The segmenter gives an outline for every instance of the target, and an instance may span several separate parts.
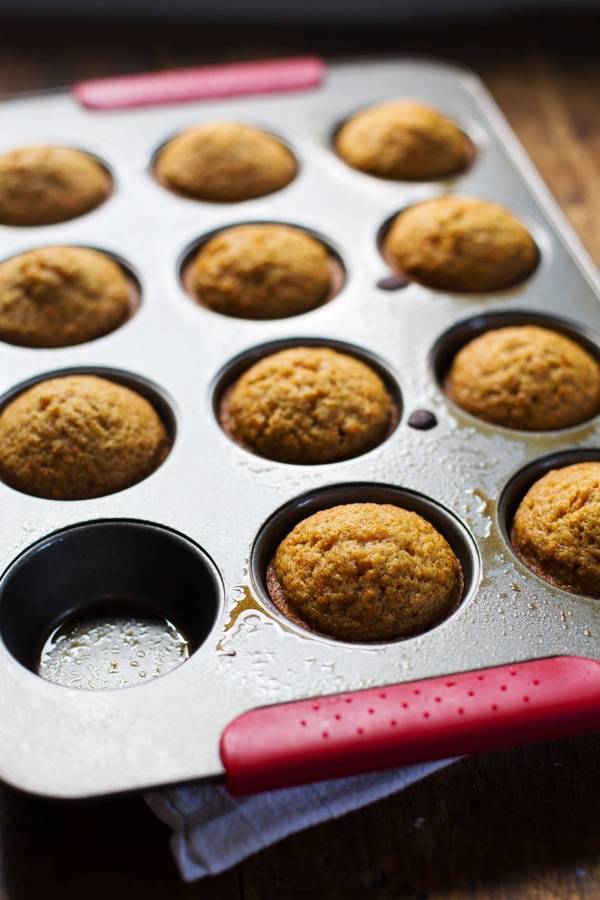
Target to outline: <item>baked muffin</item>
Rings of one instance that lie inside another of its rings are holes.
[[[278,546],[268,573],[268,587],[274,603],[291,618],[320,633],[350,641],[371,641],[390,640],[421,632],[433,626],[457,605],[462,595],[463,579],[460,563],[444,537],[427,521],[417,514],[393,505],[373,503],[352,503],[320,511],[300,522]]]
[[[286,463],[307,464],[328,463],[354,457],[372,448],[384,439],[393,427],[395,412],[394,405],[382,379],[366,364],[349,355],[326,348],[312,347],[297,347],[277,352],[260,360],[243,373],[224,397],[221,407],[221,424],[236,442],[260,456]]]
[[[155,167],[158,180],[172,190],[192,198],[208,201],[229,202],[242,201],[272,193],[284,187],[292,181],[297,171],[297,163],[291,152],[272,135],[251,127],[236,123],[221,122],[197,126],[182,133],[169,142],[159,153]]]
[[[384,240],[384,255],[393,268],[415,281],[436,289],[463,292],[481,292],[505,289],[522,281],[535,270],[538,260],[538,249],[529,232],[516,218],[500,205],[479,199],[466,197],[445,196],[411,206],[396,217]]]
[[[512,524],[511,539],[516,552],[525,564],[543,579],[570,592],[600,598],[600,460],[566,466],[549,472],[533,484],[519,505]]]
[[[156,469],[168,454],[169,442],[163,423],[150,403],[134,391],[102,378],[86,375],[74,375],[50,379],[36,384],[16,397],[0,414],[0,477],[17,490],[40,497],[65,500],[85,499],[113,493],[139,482]]]
[[[600,364],[577,343],[557,332],[534,325],[524,325],[491,330],[468,342],[454,358],[446,383],[446,391],[454,402],[469,413],[495,425],[530,431],[542,431],[565,428],[579,424],[600,412]]]
[[[16,149],[0,156],[0,223],[15,226],[37,226],[53,224],[77,217],[95,208],[107,198],[111,187],[111,180],[105,169],[91,157],[80,151],[64,147],[32,146]]]
[[[0,339],[13,344],[31,347],[63,347],[88,341],[110,332],[125,321],[133,306],[133,288],[120,266],[103,253],[83,247],[51,246],[24,253],[0,263]]]
[[[227,315],[252,319],[269,319],[296,315],[317,307],[326,297],[332,286],[332,269],[329,256],[324,246],[301,229],[279,224],[255,224],[232,227],[218,233],[201,248],[192,266],[190,277],[192,290],[201,301],[216,311]]]
[[[427,180],[443,178],[460,172],[469,164],[473,156],[473,145],[464,133],[449,119],[430,106],[413,100],[394,100],[372,106],[357,113],[342,126],[336,137],[336,151],[349,166],[380,178],[400,180]]]

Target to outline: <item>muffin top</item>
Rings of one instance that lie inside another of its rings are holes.
[[[314,308],[322,302],[331,288],[332,276],[329,255],[323,245],[301,229],[284,225],[263,223],[237,226],[223,230],[208,241],[200,250],[191,269],[191,287],[201,301],[218,312],[232,316],[254,319],[268,319],[296,315]]]
[[[134,391],[102,378],[84,374],[50,379],[36,384],[12,400],[0,414],[0,477],[17,490],[40,497],[65,500],[84,499],[110,494],[130,486],[145,478],[161,464],[169,450],[169,442],[163,423],[150,403]]]
[[[384,254],[393,267],[411,279],[433,288],[462,292],[478,292],[504,289],[517,284],[533,272],[538,262],[538,250],[529,232],[515,217],[500,205],[479,199],[466,197],[445,196],[411,206],[397,216],[384,240]]]
[[[512,524],[511,540],[518,555],[538,576],[563,589],[575,593],[600,598],[600,461],[591,461],[568,466],[548,472],[531,487],[519,505]]]
[[[531,431],[542,431],[570,427],[585,421],[600,412],[600,364],[576,342],[555,331],[534,325],[524,325],[491,330],[468,342],[455,356],[445,385],[447,393],[454,402],[469,413],[495,425]]]
[[[59,347],[82,343],[112,331],[128,317],[132,304],[132,287],[120,266],[103,253],[83,247],[51,246],[24,253],[0,263],[0,339],[16,345],[32,347]]]
[[[0,156],[0,223],[17,226],[37,226],[53,224],[77,217],[95,208],[106,199],[110,190],[110,177],[101,165],[85,153],[65,147],[33,146],[16,149]]]
[[[366,173],[388,179],[405,180],[428,180],[446,177],[461,171],[470,163],[473,153],[473,146],[465,134],[449,119],[430,106],[413,100],[406,99],[384,102],[364,109],[349,119],[341,128],[336,137],[336,150],[347,164]]]
[[[281,462],[303,464],[327,463],[346,459],[367,451],[385,438],[393,426],[394,405],[382,379],[367,365],[352,356],[326,348],[310,347],[297,347],[277,352],[260,360],[249,368],[225,395],[221,410],[221,421],[224,428],[237,442],[258,455]]]
[[[170,141],[159,153],[155,168],[159,181],[172,190],[199,200],[226,202],[241,201],[269,194],[284,187],[293,180],[297,171],[297,163],[291,152],[278,140],[270,134],[242,124],[226,122],[220,122],[197,126],[185,131]]]
[[[462,595],[463,579],[460,563],[444,537],[427,521],[417,514],[393,505],[374,503],[352,503],[320,511],[301,521],[279,545],[272,562],[268,584],[273,600],[283,612],[321,633],[351,641],[377,641],[409,636],[431,627],[455,607]]]

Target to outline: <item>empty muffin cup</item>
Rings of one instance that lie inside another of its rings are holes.
[[[207,639],[222,605],[223,593],[222,581],[213,561],[199,546],[177,532],[155,524],[130,520],[100,520],[76,525],[51,534],[29,547],[10,565],[0,580],[0,635],[11,654],[25,667],[54,682],[77,688],[102,689],[146,683],[180,665]]]

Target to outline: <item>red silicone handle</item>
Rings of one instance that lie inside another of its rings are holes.
[[[73,86],[72,93],[79,102],[86,107],[98,110],[122,109],[157,104],[167,104],[195,100],[207,100],[232,96],[301,90],[317,86],[325,79],[326,65],[319,57],[298,57],[294,58],[249,62],[174,70],[83,81]]]
[[[448,676],[259,708],[243,714],[228,724],[221,737],[221,755],[231,793],[245,794],[472,753],[548,739],[571,736],[600,729],[600,662],[578,657],[556,657]]]

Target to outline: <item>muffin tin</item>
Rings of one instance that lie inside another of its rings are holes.
[[[559,433],[525,433],[489,426],[459,411],[444,396],[440,384],[452,352],[485,326],[538,321],[580,338],[585,346],[600,354],[600,289],[594,268],[480,82],[463,69],[427,61],[388,61],[330,65],[326,82],[315,90],[118,111],[86,111],[68,91],[5,100],[0,109],[0,152],[26,143],[53,143],[82,148],[100,159],[113,176],[113,193],[102,206],[76,220],[42,228],[0,228],[3,258],[47,244],[79,244],[98,248],[123,261],[140,285],[140,305],[129,321],[108,336],[71,348],[42,350],[0,344],[1,405],[26,385],[57,373],[94,372],[136,388],[157,405],[174,443],[167,460],[146,480],[120,493],[88,501],[51,501],[28,496],[0,484],[0,718],[0,777],[21,789],[57,797],[80,797],[223,776],[219,737],[233,717],[254,707],[554,655],[600,656],[600,604],[562,591],[540,580],[517,559],[509,546],[507,519],[531,482],[551,465],[600,457],[599,418]],[[418,637],[383,644],[351,645],[312,634],[284,618],[268,599],[264,570],[277,541],[295,522],[319,508],[359,499],[394,501],[424,514],[444,533],[462,560],[466,583],[463,601],[447,620]],[[215,417],[220,393],[247,364],[276,347],[305,343],[342,346],[374,363],[391,387],[401,412],[399,424],[380,446],[357,458],[329,465],[299,466],[269,462],[233,444]],[[449,294],[412,284],[395,291],[377,287],[390,273],[378,249],[378,235],[394,212],[447,191],[498,200],[528,225],[541,251],[540,266],[526,282],[512,289],[487,295]],[[181,268],[192,248],[220,227],[255,221],[287,222],[324,237],[345,268],[345,283],[333,299],[305,315],[270,321],[235,320],[212,312],[191,298],[181,283]],[[162,678],[122,690],[82,691],[47,682],[34,673],[36,653],[52,629],[73,607],[84,613],[92,600],[120,597],[181,622],[193,651],[189,660]],[[265,198],[234,204],[202,203],[177,196],[161,187],[152,176],[152,158],[167,138],[194,123],[225,118],[255,124],[281,136],[299,159],[299,174],[288,187]],[[414,96],[437,107],[460,124],[478,149],[470,169],[449,181],[393,183],[351,170],[334,153],[331,140],[341,120],[366,104],[400,96]],[[409,414],[418,408],[434,412],[438,426],[425,431],[408,426]]]

